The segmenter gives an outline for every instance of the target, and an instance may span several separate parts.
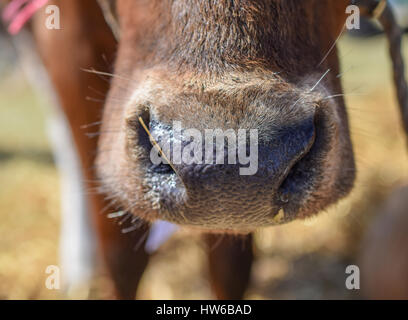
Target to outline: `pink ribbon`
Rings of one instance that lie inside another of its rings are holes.
[[[50,0],[12,0],[6,7],[3,12],[2,18],[6,23],[10,23],[8,28],[8,32],[13,35],[17,34],[34,14],[46,4]]]

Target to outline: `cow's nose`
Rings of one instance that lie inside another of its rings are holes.
[[[272,124],[269,131],[264,129],[262,131],[257,129],[245,130],[234,129],[229,131],[217,129],[196,130],[196,136],[187,138],[184,134],[186,128],[179,133],[175,133],[174,126],[157,123],[151,123],[152,134],[162,147],[170,163],[169,165],[153,165],[154,170],[158,174],[176,173],[182,183],[178,188],[185,188],[184,193],[193,205],[202,201],[215,201],[214,205],[218,202],[230,201],[234,203],[233,207],[238,211],[247,205],[246,203],[261,205],[272,204],[274,195],[292,167],[310,150],[315,138],[315,129],[314,118],[313,114],[300,120],[277,127]],[[209,140],[209,135],[214,138]]]

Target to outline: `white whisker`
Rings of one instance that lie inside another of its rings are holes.
[[[105,72],[99,71],[92,69],[81,68],[82,71],[95,74],[98,75],[112,77],[122,79],[122,80],[133,81],[132,79],[120,76],[121,75],[116,75],[112,73]]]
[[[330,71],[330,69],[328,69],[317,82],[310,90],[309,92],[311,92],[315,90],[316,88],[326,76]]]
[[[111,213],[106,216],[111,219],[121,217],[127,213],[123,211],[119,211],[117,212]]]
[[[326,55],[325,55],[321,61],[318,65],[319,66],[323,64],[323,63],[327,58],[335,47],[337,43],[343,34],[346,29],[346,24],[344,24],[340,33],[333,44],[330,48]]]

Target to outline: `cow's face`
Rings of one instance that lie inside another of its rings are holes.
[[[334,43],[342,30],[348,1],[328,0],[294,0],[256,1],[118,0],[118,9],[122,33],[116,67],[116,74],[105,110],[97,166],[106,191],[120,207],[148,220],[161,219],[207,229],[244,232],[255,228],[307,217],[317,213],[347,194],[354,181],[354,163],[346,113],[341,93],[338,61]],[[143,121],[170,161],[170,165],[157,162],[161,154],[151,147],[153,140],[142,126]],[[224,148],[216,143],[206,145],[207,135],[213,129],[218,129],[218,134],[226,134]],[[201,154],[201,159],[187,157]],[[229,145],[234,146],[232,158]]]

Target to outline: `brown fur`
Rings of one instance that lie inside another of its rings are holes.
[[[91,97],[103,98],[109,88],[109,82],[105,79],[83,71],[82,69],[94,69],[107,72],[111,71],[109,64],[115,57],[116,43],[107,27],[96,2],[92,1],[73,1],[69,0],[56,2],[60,8],[62,30],[51,32],[44,27],[44,21],[45,17],[39,14],[34,21],[33,28],[39,51],[48,70],[50,77],[59,96],[62,107],[69,123],[81,162],[87,190],[88,202],[91,208],[92,218],[97,229],[101,251],[110,274],[115,283],[118,298],[133,298],[141,275],[147,263],[147,255],[142,249],[134,250],[135,242],[146,233],[146,227],[136,231],[133,238],[126,237],[121,234],[121,229],[125,226],[119,226],[108,219],[103,213],[105,209],[109,207],[109,201],[105,200],[106,195],[98,194],[94,165],[97,146],[97,139],[90,139],[85,135],[87,131],[81,128],[86,125],[100,121],[103,103],[96,103],[86,98]],[[100,126],[94,126],[90,129],[97,132]]]

